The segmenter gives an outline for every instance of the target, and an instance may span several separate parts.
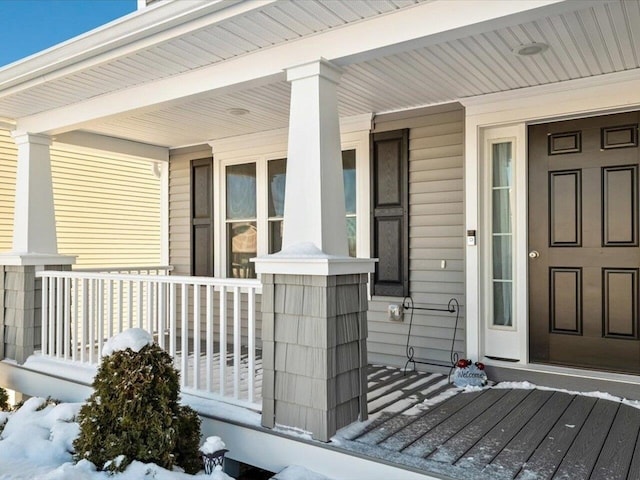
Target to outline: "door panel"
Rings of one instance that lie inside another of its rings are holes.
[[[628,113],[531,126],[529,130],[529,250],[538,250],[539,256],[529,260],[529,303],[530,361],[635,373],[640,373],[640,342],[638,334],[638,274],[640,263],[640,250],[638,246],[638,171],[639,155],[637,130],[640,117],[638,112]]]

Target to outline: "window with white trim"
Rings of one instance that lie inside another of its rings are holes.
[[[251,161],[226,163],[223,170],[225,190],[224,227],[224,235],[226,264],[224,270],[228,278],[256,278],[254,265],[250,259],[261,255],[275,253],[281,250],[282,246],[284,219],[284,202],[286,183],[286,159],[262,157]],[[358,207],[356,155],[356,148],[350,148],[342,151],[343,174],[349,255],[356,257],[357,253]]]

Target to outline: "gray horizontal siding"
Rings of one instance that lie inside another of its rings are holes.
[[[443,308],[453,296],[464,306],[464,262],[463,173],[464,113],[460,105],[448,105],[419,111],[403,112],[376,117],[375,132],[409,128],[409,206],[409,244],[410,294],[416,306]],[[387,310],[388,304],[399,304],[404,299],[396,297],[373,297],[369,304],[369,328],[368,349],[370,362],[392,365],[404,365],[410,312],[405,312],[403,323],[388,321]],[[414,347],[416,358],[439,362],[448,362],[454,332],[455,316],[446,313],[414,311],[412,334],[410,345]],[[455,351],[464,353],[464,309],[463,307],[456,335]],[[441,268],[441,260],[446,260],[446,269]]]

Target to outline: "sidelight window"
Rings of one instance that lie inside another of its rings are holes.
[[[493,317],[492,322],[494,326],[513,327],[513,266],[512,262],[513,240],[513,145],[511,141],[491,144],[491,261]]]

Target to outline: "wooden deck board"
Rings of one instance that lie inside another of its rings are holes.
[[[585,480],[589,478],[617,412],[620,404],[604,400],[598,400],[583,425],[569,450],[562,461],[553,478],[559,480]]]
[[[414,401],[407,404],[406,409],[420,401],[416,394],[422,390],[443,379],[443,376],[438,374],[427,375],[423,374],[418,375],[414,374],[409,376],[407,381],[402,384],[395,387],[400,390],[401,398],[408,398],[415,397]],[[379,397],[373,401],[369,401],[369,415],[374,414],[382,410],[387,409],[397,402],[393,391]]]
[[[462,408],[432,429],[425,433],[409,446],[405,449],[405,453],[413,456],[426,457],[443,444],[466,427],[485,412],[493,407],[502,397],[509,392],[506,390],[492,389],[487,391],[474,401]]]
[[[482,469],[492,461],[512,440],[522,428],[542,407],[551,397],[553,393],[548,391],[532,390],[518,407],[512,411],[491,430],[488,432],[468,451],[456,463],[461,467],[474,469]]]
[[[544,404],[540,410],[523,427],[513,439],[487,467],[485,471],[496,478],[514,478],[524,464],[529,458],[570,404],[573,397],[555,391],[550,400]]]
[[[627,405],[621,405],[617,413],[592,474],[591,478],[595,479],[620,480],[626,480],[634,453],[640,427],[640,415],[638,415],[638,410]]]
[[[374,421],[351,439],[357,439],[363,443],[374,444],[378,444],[390,435],[390,433],[398,430],[414,419],[416,414],[412,415],[408,415],[408,410],[414,409],[418,405],[428,398],[432,398],[451,388],[446,377],[442,376],[433,383],[427,384],[424,388],[414,394],[415,399],[403,409],[397,409],[393,412],[380,412],[369,417]]]
[[[521,480],[531,478],[532,473],[541,480],[551,479],[553,475],[571,446],[582,426],[591,412],[596,402],[595,397],[575,396],[568,407],[526,463],[517,478]]]
[[[393,432],[389,437],[382,441],[379,445],[384,448],[395,451],[402,451],[414,442],[425,432],[427,432],[441,423],[478,397],[482,396],[486,392],[472,392],[474,393],[459,394],[427,411],[417,419],[407,418],[401,428]]]
[[[510,390],[482,415],[478,416],[475,420],[451,437],[429,456],[429,459],[440,462],[454,464],[481,439],[485,438],[495,427],[499,423],[515,409],[532,392],[529,390]]]

